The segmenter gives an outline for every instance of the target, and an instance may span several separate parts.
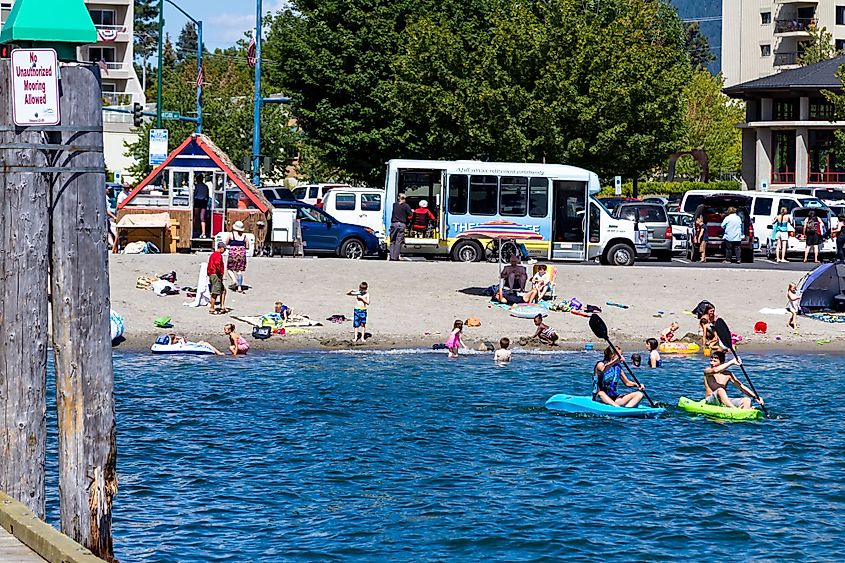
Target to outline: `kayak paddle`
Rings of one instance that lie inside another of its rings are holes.
[[[616,348],[609,339],[608,330],[606,325],[599,315],[594,313],[590,316],[589,325],[595,336],[606,341],[610,347],[616,349]],[[625,361],[624,356],[620,355],[620,360],[633,380],[637,385],[641,385],[637,378]],[[645,390],[641,390],[643,394],[648,401],[651,407],[656,407],[656,405],[648,395]]]
[[[715,322],[715,330],[720,341],[732,352],[734,357],[738,360],[739,356],[735,350],[732,339],[730,330],[726,323],[722,318],[718,318]],[[738,364],[757,401],[760,402],[760,397],[743,364]],[[764,404],[759,404],[767,418],[769,416],[768,412]]]

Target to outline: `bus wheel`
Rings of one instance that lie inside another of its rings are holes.
[[[480,260],[483,254],[481,247],[476,243],[472,241],[459,241],[454,247],[452,251],[453,260],[459,262],[476,262]]]
[[[634,264],[636,255],[633,248],[628,245],[623,243],[619,243],[610,248],[607,254],[607,260],[611,265],[626,266],[630,266]]]

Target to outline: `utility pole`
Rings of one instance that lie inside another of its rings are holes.
[[[255,53],[256,59],[254,83],[254,118],[252,168],[252,181],[255,186],[260,187],[261,183],[260,172],[260,149],[261,111],[263,103],[263,99],[261,93],[261,53],[262,31],[262,0],[256,0],[256,19],[255,34],[254,38],[255,42]]]
[[[164,23],[163,12],[164,0],[159,0],[158,44],[158,54],[157,77],[157,93],[156,116],[156,127],[161,130],[162,124],[162,119],[161,115],[162,109],[162,76],[163,54],[163,29]]]

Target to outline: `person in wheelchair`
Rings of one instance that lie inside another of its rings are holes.
[[[411,232],[413,237],[420,238],[431,238],[433,235],[433,225],[436,219],[432,212],[428,209],[428,204],[427,200],[421,200],[418,207],[413,210],[411,222]]]

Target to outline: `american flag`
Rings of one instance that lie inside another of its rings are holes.
[[[201,64],[198,68],[197,74],[196,83],[197,88],[202,88],[204,85],[204,70]]]
[[[256,67],[256,43],[254,38],[251,38],[250,42],[247,49],[247,58],[248,64],[252,67]]]

